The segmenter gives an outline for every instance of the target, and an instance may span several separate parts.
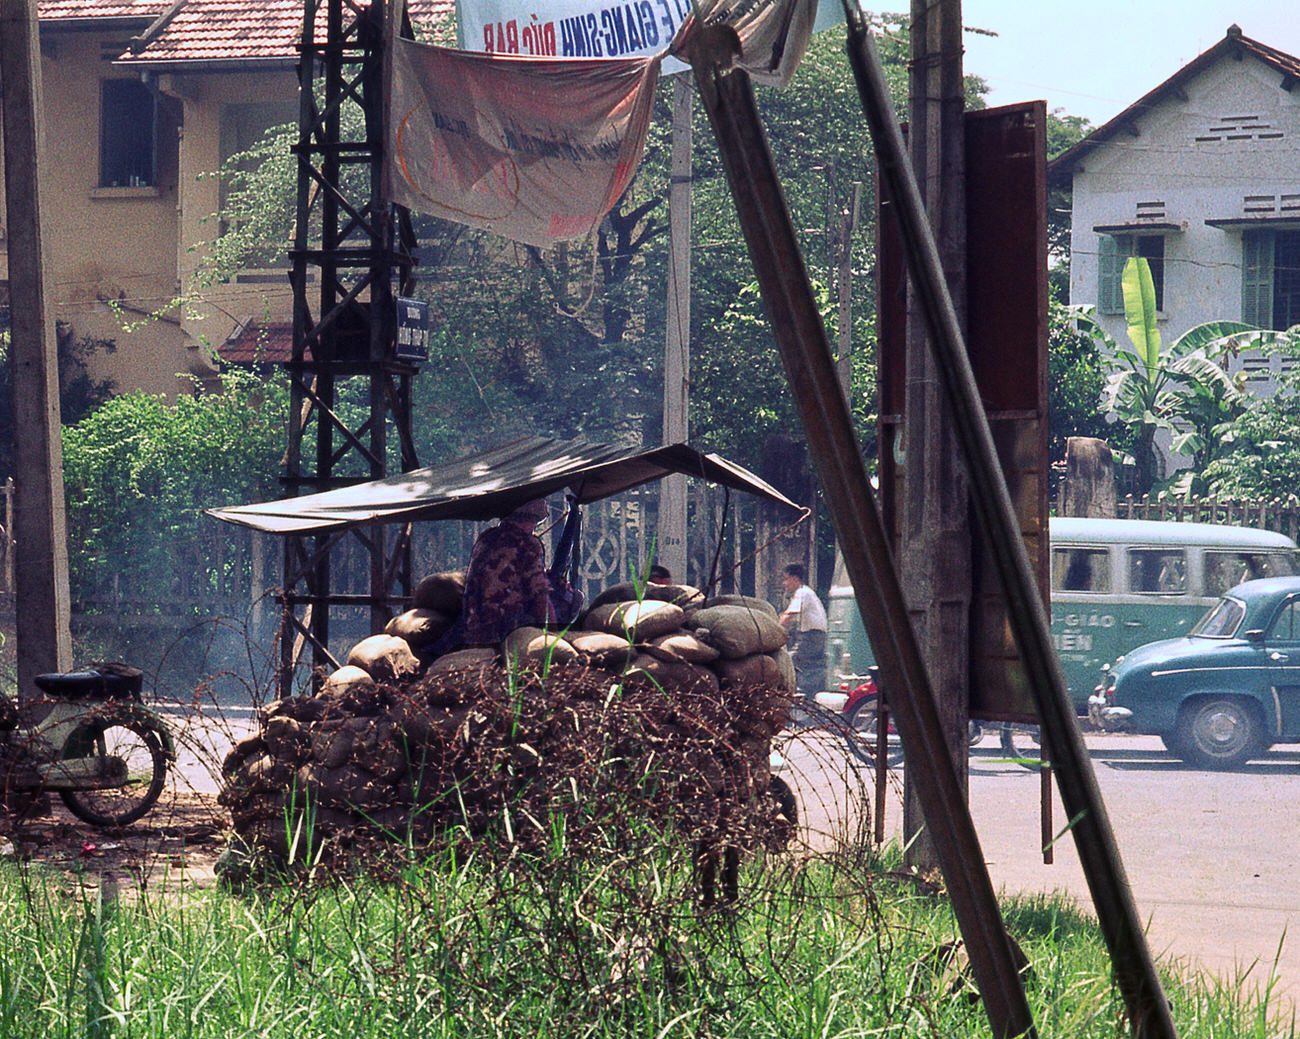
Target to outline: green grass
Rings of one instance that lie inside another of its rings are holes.
[[[891,874],[888,856],[796,864],[778,858],[745,866],[742,903],[735,911],[703,911],[690,869],[665,848],[597,866],[572,860],[558,846],[550,861],[502,863],[447,856],[394,869],[386,878],[308,876],[234,893],[221,889],[155,894],[104,905],[93,885],[11,862],[0,864],[0,1037],[347,1037],[723,1037],[964,1037],[990,1034],[982,1009],[953,987],[933,952],[957,934],[946,904]],[[1027,991],[1042,1036],[1107,1037],[1128,1035],[1120,1001],[1109,983],[1106,954],[1093,919],[1062,898],[1037,896],[1005,903],[1005,920],[1032,962]],[[1171,976],[1168,990],[1182,1037],[1274,1037],[1296,1035],[1268,988],[1254,994],[1198,976]]]

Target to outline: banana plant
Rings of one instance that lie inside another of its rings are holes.
[[[1102,399],[1109,413],[1137,431],[1133,449],[1138,494],[1146,493],[1154,487],[1160,468],[1155,436],[1162,430],[1169,434],[1171,451],[1192,457],[1193,467],[1188,479],[1194,479],[1212,457],[1225,432],[1246,407],[1244,373],[1228,374],[1228,361],[1244,349],[1267,346],[1275,334],[1237,321],[1216,321],[1194,326],[1167,346],[1163,345],[1157,321],[1156,296],[1148,262],[1145,258],[1129,258],[1121,276],[1129,345],[1113,343],[1114,370],[1108,375]]]

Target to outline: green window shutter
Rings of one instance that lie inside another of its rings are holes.
[[[1119,241],[1116,236],[1102,234],[1099,238],[1099,276],[1097,302],[1098,313],[1113,314],[1123,313],[1122,272],[1128,250],[1121,250]]]
[[[1265,328],[1272,327],[1273,308],[1274,238],[1271,232],[1243,232],[1242,291],[1242,322]]]

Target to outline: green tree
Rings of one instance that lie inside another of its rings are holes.
[[[1219,448],[1202,473],[1205,492],[1225,497],[1253,499],[1285,499],[1297,493],[1296,473],[1300,471],[1300,363],[1284,367],[1274,394],[1267,396],[1249,395],[1243,412],[1231,423],[1218,430]],[[1300,359],[1300,330],[1300,326],[1273,337],[1271,347],[1277,354],[1293,362]]]
[[[1108,409],[1130,428],[1138,494],[1152,490],[1160,471],[1155,439],[1159,430],[1169,432],[1173,452],[1192,455],[1197,473],[1215,455],[1220,428],[1230,424],[1246,410],[1240,375],[1234,378],[1226,372],[1227,359],[1242,349],[1264,343],[1270,334],[1238,322],[1222,321],[1205,323],[1191,328],[1166,347],[1158,330],[1154,284],[1145,258],[1130,258],[1124,267],[1122,284],[1129,344],[1112,344],[1113,367],[1102,395]]]
[[[218,525],[201,512],[205,508],[279,496],[277,481],[283,449],[284,417],[288,396],[283,378],[266,382],[245,371],[223,374],[220,392],[181,396],[172,404],[163,397],[138,392],[117,396],[64,430],[63,444],[73,597],[96,598],[124,566],[133,569],[134,585],[161,608],[166,605],[178,566],[209,567],[214,561],[197,548]]]
[[[1048,185],[1047,207],[1049,278],[1054,292],[1062,298],[1068,298],[1069,265],[1072,218],[1072,182],[1069,175],[1055,177]],[[1057,157],[1092,131],[1093,127],[1086,118],[1070,115],[1058,107],[1048,114],[1046,130],[1046,148],[1048,161]]]
[[[1122,453],[1130,449],[1128,429],[1120,424],[1107,422],[1102,400],[1107,367],[1103,351],[1108,342],[1097,324],[1074,308],[1059,302],[1054,295],[1049,304],[1048,376],[1050,441],[1049,454],[1052,460],[1064,458],[1066,438],[1074,435],[1106,440],[1113,449]]]

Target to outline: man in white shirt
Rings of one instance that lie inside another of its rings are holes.
[[[806,570],[801,564],[790,564],[784,568],[783,585],[791,600],[779,617],[780,622],[790,633],[789,648],[794,660],[798,693],[811,700],[816,693],[824,690],[826,677],[825,658],[827,627],[827,617],[824,607],[814,592],[806,583]]]

